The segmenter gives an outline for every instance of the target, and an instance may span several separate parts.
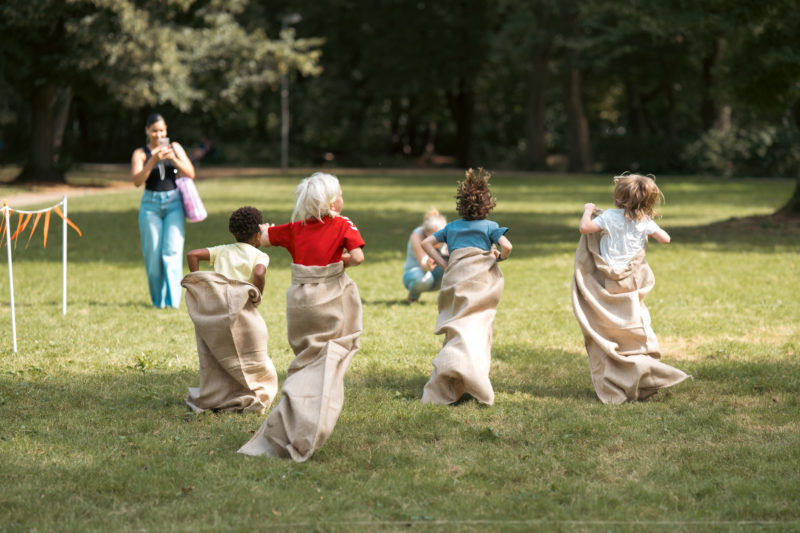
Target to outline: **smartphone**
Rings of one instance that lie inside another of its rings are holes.
[[[164,137],[164,138],[159,139],[159,146],[161,147],[165,147],[169,146],[170,142],[170,140],[168,137]]]

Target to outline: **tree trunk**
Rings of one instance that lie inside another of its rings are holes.
[[[800,154],[798,154],[798,168],[796,174],[796,182],[794,191],[788,202],[777,211],[778,214],[781,214],[795,217],[800,216]],[[800,129],[800,100],[793,105],[792,114],[796,129]],[[795,149],[800,153],[800,148]]]
[[[55,120],[54,105],[56,94],[56,87],[52,85],[34,86],[31,95],[31,118],[32,126],[30,152],[27,162],[15,181],[22,182],[42,182],[65,183],[64,174],[55,166]]]
[[[447,97],[453,117],[456,123],[457,131],[457,139],[456,156],[458,165],[464,168],[469,168],[472,163],[472,134],[474,110],[474,96],[471,88],[467,88],[465,80],[462,76],[458,81],[458,88],[457,92],[447,91]]]
[[[534,170],[541,170],[546,169],[546,163],[547,149],[545,139],[545,126],[544,122],[545,108],[545,94],[549,75],[548,62],[550,51],[549,47],[544,46],[533,56],[533,69],[529,78],[529,89],[526,119],[526,128],[527,146],[525,163],[527,168]]]
[[[722,56],[724,44],[722,38],[716,38],[709,52],[703,57],[702,64],[702,75],[703,85],[702,90],[701,113],[703,129],[707,131],[712,129],[718,119],[718,114],[716,102],[714,100],[714,91],[716,83],[714,76],[714,68]]]
[[[800,216],[800,166],[798,167],[798,174],[793,195],[786,204],[778,210],[778,213],[793,216]]]
[[[57,90],[53,104],[54,110],[53,114],[54,118],[53,146],[55,155],[55,161],[59,161],[60,152],[62,147],[64,136],[70,113],[70,110],[73,97],[73,92],[71,87],[67,87],[62,89]]]
[[[582,102],[582,88],[581,73],[576,64],[576,52],[572,51],[568,54],[569,67],[567,89],[567,145],[568,169],[572,172],[588,172],[591,166],[589,142],[588,124]]]

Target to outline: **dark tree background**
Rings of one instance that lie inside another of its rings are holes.
[[[121,0],[113,3],[97,0],[5,0],[0,6],[0,162],[22,165],[21,179],[58,181],[72,162],[124,162],[143,140],[143,118],[155,109],[167,117],[171,135],[190,147],[208,137],[217,147],[210,162],[278,165],[280,158],[280,78],[285,73],[290,79],[291,158],[294,165],[385,166],[484,166],[495,168],[597,172],[634,171],[764,176],[800,176],[800,51],[800,12],[793,1],[705,0],[486,0],[474,3],[457,0]],[[285,15],[298,13],[302,20],[281,27]],[[786,209],[798,211],[798,194]]]

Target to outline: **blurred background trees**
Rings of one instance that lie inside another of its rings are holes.
[[[798,172],[798,128],[800,124],[800,53],[796,48],[800,19],[795,4],[788,0],[755,3],[748,0],[614,0],[485,0],[477,3],[458,0],[158,0],[5,0],[0,7],[0,120],[5,162],[25,163],[24,177],[55,180],[72,161],[124,162],[142,141],[144,116],[155,109],[167,117],[171,136],[190,148],[204,138],[213,140],[217,163],[278,165],[280,158],[280,75],[286,71],[290,79],[292,165],[391,166],[481,165],[493,168],[585,171],[706,172],[724,175],[796,176]],[[288,13],[299,13],[303,20],[281,33],[281,20]]]

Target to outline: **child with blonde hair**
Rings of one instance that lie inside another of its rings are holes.
[[[513,246],[504,234],[509,230],[486,218],[496,204],[488,185],[491,175],[486,169],[467,170],[465,180],[459,183],[457,193],[457,212],[462,217],[422,240],[422,248],[444,271],[438,303],[439,313],[434,334],[445,334],[444,345],[433,361],[434,370],[423,391],[422,403],[451,404],[457,402],[465,393],[490,406],[494,401],[494,392],[489,379],[493,323],[504,286],[504,279],[497,263],[508,258]],[[450,253],[449,258],[444,258],[436,247],[437,243],[446,243]]]
[[[426,254],[421,245],[423,239],[444,227],[447,222],[445,217],[436,209],[432,208],[425,214],[422,225],[417,227],[411,232],[407,246],[407,254],[402,281],[408,292],[407,301],[411,303],[417,302],[423,292],[440,290],[444,269],[436,264],[434,260]],[[446,245],[437,242],[435,246],[439,248],[441,253],[445,253]]]
[[[196,413],[208,410],[245,411],[263,414],[275,398],[278,386],[277,374],[267,351],[268,331],[265,323],[257,308],[261,301],[269,257],[259,249],[262,214],[257,208],[246,206],[236,210],[230,215],[228,227],[237,242],[230,244],[192,250],[186,255],[190,273],[185,276],[181,283],[186,290],[187,309],[195,326],[199,363],[200,385],[189,388],[186,405]],[[208,261],[215,272],[203,272],[199,270],[200,261]]]
[[[676,384],[689,377],[681,371],[659,361],[661,352],[643,299],[654,287],[654,276],[645,256],[648,238],[652,237],[660,243],[669,244],[671,236],[654,222],[655,208],[664,198],[653,177],[635,174],[615,176],[614,201],[616,208],[600,212],[593,203],[586,203],[579,227],[582,236],[576,254],[572,293],[573,309],[583,332],[593,381],[597,395],[605,403],[619,403],[647,398],[662,388]]]
[[[624,268],[636,254],[640,250],[644,248],[650,235],[660,243],[667,244],[671,241],[670,236],[653,221],[653,217],[657,215],[655,207],[664,200],[663,194],[651,177],[634,174],[615,176],[614,202],[617,208],[604,211],[595,218],[592,218],[596,209],[596,204],[586,202],[579,229],[582,234],[589,234],[603,231],[600,244],[602,257],[615,269]]]
[[[261,246],[281,246],[288,250],[292,258],[292,281],[286,297],[288,339],[296,357],[289,366],[280,401],[251,440],[239,449],[240,454],[290,458],[297,462],[305,461],[323,445],[332,432],[342,408],[344,397],[344,375],[354,355],[359,350],[362,325],[361,301],[357,287],[345,272],[345,267],[357,266],[364,260],[363,247],[365,243],[353,222],[342,214],[343,198],[338,179],[334,175],[318,172],[303,180],[296,189],[296,203],[291,223],[275,226],[261,225]]]

